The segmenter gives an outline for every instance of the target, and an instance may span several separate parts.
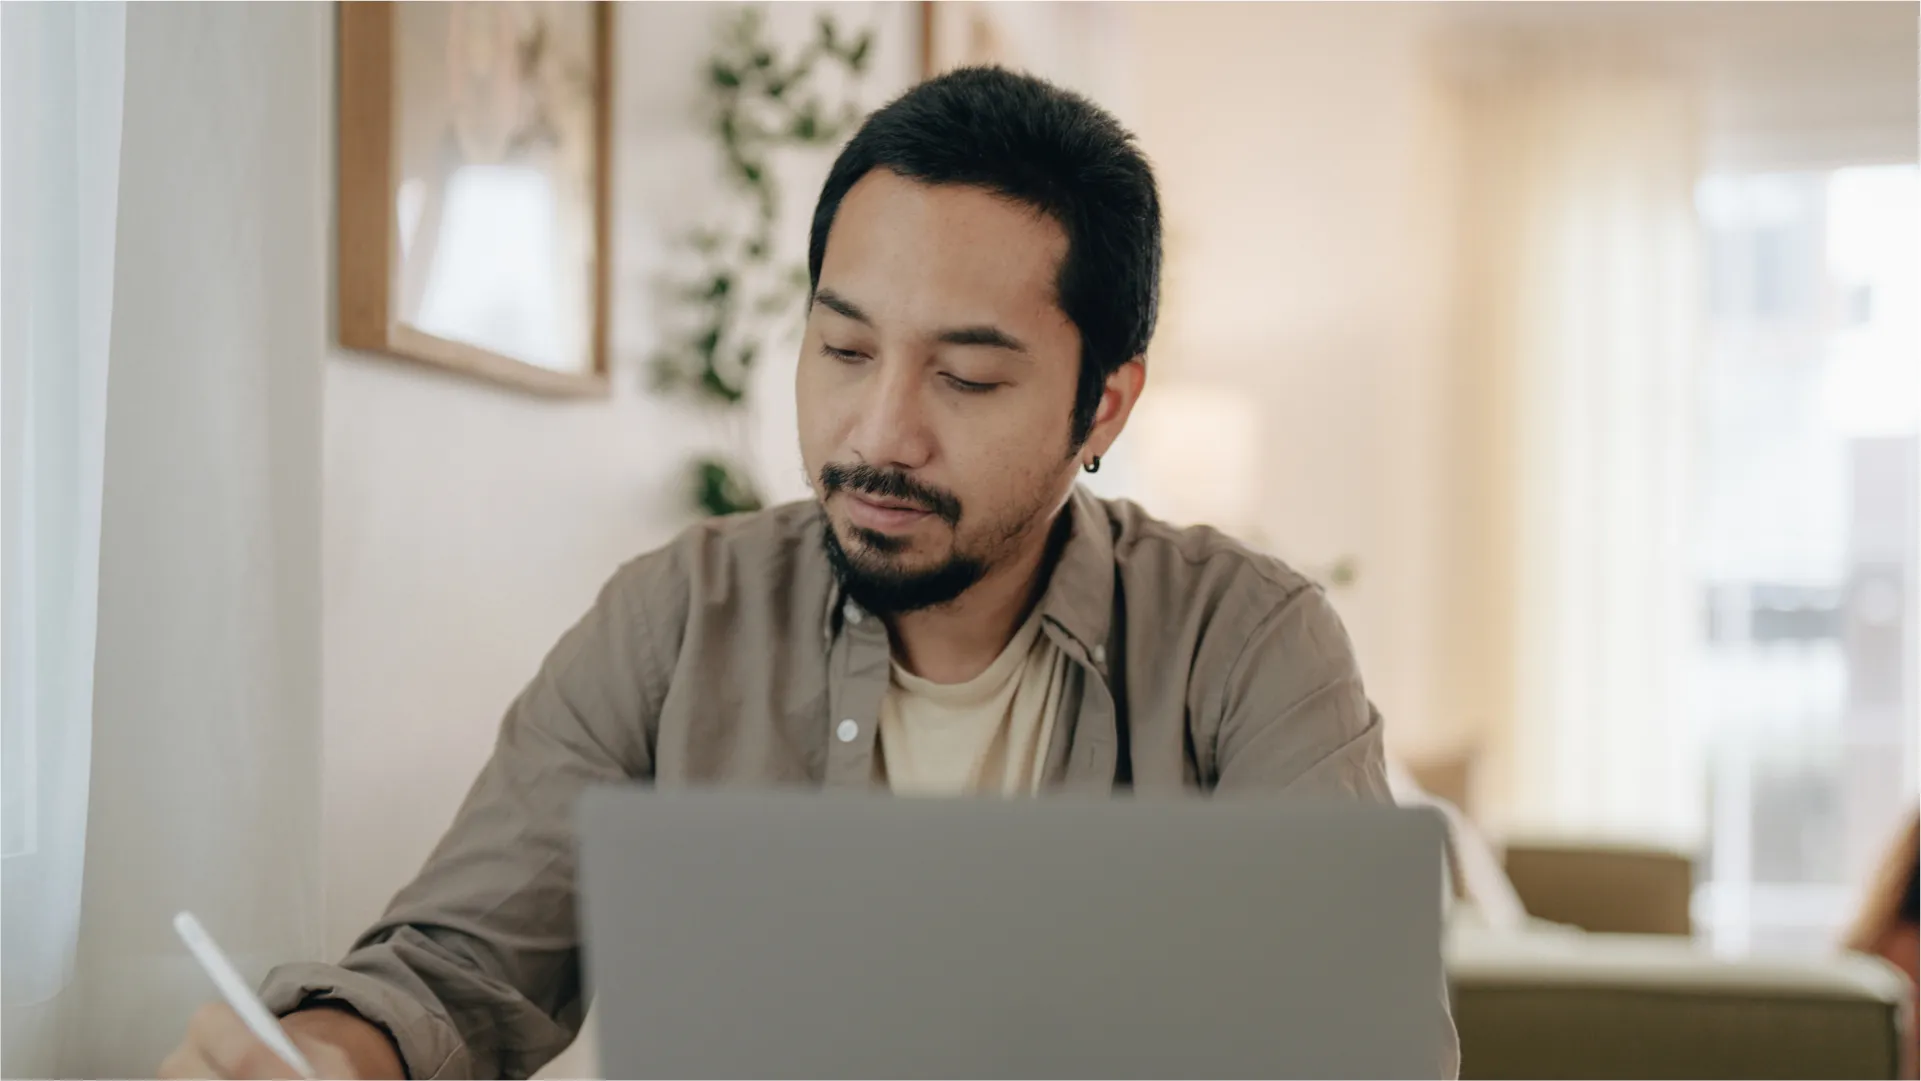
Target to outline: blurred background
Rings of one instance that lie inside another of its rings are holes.
[[[1140,411],[1092,486],[1176,520],[1212,522],[1325,581],[1354,638],[1395,759],[1495,839],[1658,847],[1691,860],[1684,917],[1704,948],[1728,958],[1831,951],[1916,797],[1919,370],[1915,3],[1461,3],[618,4],[609,31],[606,385],[598,396],[561,400],[341,347],[336,318],[337,8],[331,4],[5,5],[5,209],[7,1074],[37,1062],[125,1076],[166,1050],[203,988],[160,917],[190,903],[246,968],[340,953],[420,864],[489,750],[502,709],[615,567],[717,507],[687,484],[689,460],[722,457],[758,502],[805,497],[792,419],[792,327],[776,318],[726,409],[670,390],[657,365],[688,317],[666,282],[696,266],[684,237],[743,211],[715,133],[715,67],[750,11],[755,45],[787,58],[819,38],[821,17],[871,42],[855,69],[825,74],[824,99],[871,109],[940,67],[983,59],[1024,67],[1088,94],[1136,131],[1162,183],[1168,242],[1163,309]],[[796,259],[833,139],[775,150],[774,255]],[[15,1036],[74,1047],[74,1002],[127,1023],[66,1059],[15,1059]],[[80,367],[25,361],[50,343]]]

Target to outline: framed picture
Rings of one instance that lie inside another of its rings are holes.
[[[922,75],[925,79],[962,66],[995,65],[1057,79],[1066,77],[1076,58],[1073,36],[1078,28],[1080,3],[991,0],[925,0],[920,4]]]
[[[564,0],[500,3],[350,2],[339,4],[338,321],[341,345],[451,368],[530,391],[556,395],[606,394],[608,386],[610,4]]]

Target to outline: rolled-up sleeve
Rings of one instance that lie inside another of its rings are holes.
[[[1216,790],[1225,793],[1271,792],[1393,802],[1386,775],[1382,717],[1368,700],[1349,638],[1333,608],[1319,587],[1298,588],[1264,617],[1246,639],[1220,690]],[[1443,1019],[1444,1045],[1437,1053],[1437,1073],[1446,1079],[1459,1076],[1459,1047],[1444,980],[1437,1002]]]
[[[574,804],[589,784],[652,777],[652,734],[673,662],[674,642],[655,630],[675,628],[672,576],[659,573],[657,554],[630,563],[606,585],[592,609],[560,640],[503,719],[495,748],[444,837],[414,880],[399,892],[381,919],[337,965],[298,963],[275,969],[264,982],[263,999],[278,1014],[321,1003],[346,1006],[388,1032],[412,1077],[524,1077],[564,1049],[577,1032],[585,1013],[575,903]]]
[[[1367,698],[1351,644],[1338,617],[1318,587],[1299,587],[1263,617],[1244,641],[1220,691],[1217,746],[1217,788],[1348,795],[1380,802],[1392,802],[1386,780],[1382,719]]]

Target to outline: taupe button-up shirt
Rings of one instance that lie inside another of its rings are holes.
[[[821,545],[823,514],[810,501],[702,524],[619,570],[581,621],[563,637],[505,716],[493,754],[427,865],[339,965],[287,964],[268,976],[263,997],[276,1012],[333,999],[388,1029],[414,1077],[524,1076],[566,1048],[585,1014],[574,890],[573,803],[591,783],[644,780],[660,785],[790,785],[855,789],[871,787],[879,707],[889,679],[890,643],[885,624],[842,599]],[[1039,604],[1044,631],[1073,663],[1064,704],[1046,755],[1045,789],[1308,791],[1387,801],[1380,718],[1366,698],[1347,637],[1321,590],[1296,573],[1209,530],[1172,528],[1125,502],[1101,501],[1078,487],[1068,502],[1069,533]]]

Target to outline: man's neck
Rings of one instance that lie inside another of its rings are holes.
[[[994,662],[1039,601],[1058,551],[1055,538],[1063,529],[1067,510],[1064,504],[1043,526],[1033,529],[1016,556],[998,564],[955,601],[929,609],[901,614],[887,619],[896,659],[908,672],[937,683],[962,683],[982,673]]]

